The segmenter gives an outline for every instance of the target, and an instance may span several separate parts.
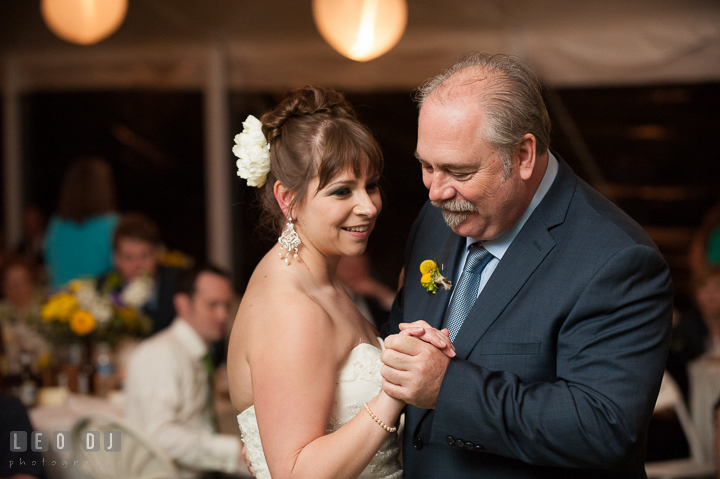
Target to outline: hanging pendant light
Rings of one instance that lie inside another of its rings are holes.
[[[320,33],[330,46],[343,55],[353,60],[365,62],[379,57],[394,47],[403,35],[407,22],[407,5],[406,0],[313,0],[313,14],[315,23]]]
[[[128,0],[41,0],[41,12],[44,20],[49,29],[60,38],[69,42],[84,45],[94,44],[108,37],[120,27],[127,13]]]

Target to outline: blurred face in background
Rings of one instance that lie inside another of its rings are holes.
[[[720,272],[708,276],[703,280],[699,284],[696,291],[696,301],[704,320],[709,321],[720,322]]]
[[[142,272],[154,277],[157,265],[157,249],[152,243],[136,238],[124,237],[117,240],[117,247],[114,253],[114,263],[124,282],[128,282],[138,277]]]
[[[8,267],[3,278],[3,296],[16,307],[23,307],[28,305],[32,299],[33,287],[33,283],[31,274],[24,265],[14,265]]]
[[[230,317],[230,311],[233,294],[230,282],[225,277],[209,272],[204,272],[198,275],[195,284],[195,292],[190,296],[183,293],[176,294],[174,300],[175,306],[179,316],[189,323],[207,344],[222,339],[226,324]]]

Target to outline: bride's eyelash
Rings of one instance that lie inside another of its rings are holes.
[[[345,196],[349,194],[351,190],[347,187],[342,187],[332,191],[331,195],[340,196]]]

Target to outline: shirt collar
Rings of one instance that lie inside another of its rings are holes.
[[[548,163],[543,177],[529,205],[521,217],[511,229],[497,238],[487,241],[482,241],[482,245],[497,259],[501,259],[511,244],[530,216],[542,200],[550,188],[557,174],[559,165],[557,160],[552,153],[548,150]],[[470,246],[478,241],[468,236],[466,245]]]
[[[202,358],[208,351],[208,346],[202,338],[187,321],[180,317],[176,317],[170,327],[173,335],[177,338],[180,343],[186,347],[192,357],[196,359]]]

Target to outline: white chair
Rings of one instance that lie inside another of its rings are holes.
[[[115,478],[152,479],[180,479],[179,474],[172,460],[156,443],[152,438],[129,422],[119,417],[107,416],[99,414],[91,414],[79,418],[75,423],[71,432],[71,448],[74,460],[78,461],[76,468],[80,477],[87,479],[111,479]],[[83,451],[83,433],[87,431],[96,431],[100,433],[101,442],[99,451]],[[121,442],[120,451],[111,452],[104,449],[109,446],[103,443],[105,431],[120,431]]]
[[[655,410],[671,408],[675,411],[689,447],[690,457],[666,461],[646,462],[646,471],[648,478],[672,479],[677,478],[715,478],[715,467],[711,460],[705,456],[700,438],[687,410],[680,390],[672,376],[666,371],[663,378],[659,395],[656,403]]]

